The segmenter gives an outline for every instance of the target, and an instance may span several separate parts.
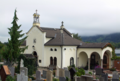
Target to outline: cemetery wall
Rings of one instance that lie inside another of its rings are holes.
[[[114,60],[114,68],[118,69],[119,71],[120,69],[120,60]]]

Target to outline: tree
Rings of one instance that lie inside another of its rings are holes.
[[[82,40],[80,36],[79,37],[78,33],[73,33],[73,38],[80,40]]]
[[[17,59],[22,52],[24,52],[27,47],[27,46],[23,48],[20,48],[21,44],[24,42],[27,37],[28,36],[22,37],[24,36],[24,32],[22,35],[21,32],[23,31],[18,29],[22,26],[20,24],[18,27],[17,22],[18,20],[16,12],[17,12],[15,9],[13,20],[11,24],[12,24],[12,27],[7,29],[10,31],[8,32],[10,36],[10,39],[8,39],[8,43],[3,50],[2,54],[4,59],[8,62],[9,62],[9,64],[15,63],[17,60]]]

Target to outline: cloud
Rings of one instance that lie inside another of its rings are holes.
[[[0,3],[0,26],[0,40],[3,42],[7,41],[8,36],[9,38],[8,30],[7,28],[12,26],[11,22],[12,22],[14,14],[14,10],[17,9],[17,15],[19,19],[18,24],[18,25],[22,24],[21,28],[19,28],[23,30],[23,33],[27,32],[32,26],[33,20],[33,14],[34,14],[36,9],[39,11],[37,11],[40,15],[40,26],[45,27],[47,27],[60,28],[61,24],[61,21],[64,21],[64,25],[66,29],[73,33],[78,33],[85,36],[101,34],[107,34],[112,33],[119,32],[120,28],[120,5],[119,6],[120,1],[118,0],[59,0],[61,1],[55,0],[23,0],[15,0],[9,1],[9,2],[5,0],[1,0]]]

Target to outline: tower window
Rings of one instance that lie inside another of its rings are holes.
[[[41,63],[41,60],[39,60],[39,63]]]
[[[66,48],[63,49],[66,50]]]
[[[57,51],[56,47],[54,50],[55,51]]]
[[[51,51],[53,51],[52,47],[50,50]]]
[[[36,43],[36,39],[35,40],[34,38],[33,43]]]

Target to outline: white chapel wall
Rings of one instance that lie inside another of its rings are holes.
[[[57,59],[57,66],[61,67],[61,47],[59,46],[45,46],[45,66],[49,66],[50,64],[50,57],[53,57],[53,60],[55,56]],[[53,49],[53,51],[50,50]],[[57,51],[54,50],[57,49]]]
[[[73,57],[74,59],[74,63],[76,67],[76,46],[63,46],[63,67],[62,68],[70,66],[70,58]],[[65,49],[66,49],[66,50],[65,51]]]
[[[33,51],[37,51],[36,52],[38,56],[38,61],[41,60],[41,63],[38,62],[39,66],[42,66],[44,62],[43,58],[44,59],[43,57],[45,56],[43,56],[44,52],[44,33],[40,31],[37,27],[33,27],[29,32],[27,35],[28,36],[26,40],[26,45],[28,45],[28,50],[27,48],[26,53],[30,54],[34,52]],[[36,39],[36,43],[33,42],[34,39]],[[35,50],[33,48],[34,45],[35,49]]]
[[[44,43],[46,43],[53,38],[45,38]]]

